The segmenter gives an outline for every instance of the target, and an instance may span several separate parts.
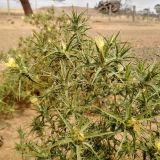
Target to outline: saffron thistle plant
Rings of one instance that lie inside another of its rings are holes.
[[[140,60],[132,57],[129,53],[130,48],[127,43],[121,42],[118,38],[118,34],[108,37],[99,36],[94,38],[87,37],[87,31],[89,28],[84,14],[79,14],[73,11],[71,15],[64,15],[58,18],[53,17],[53,12],[48,11],[45,15],[38,15],[38,19],[35,15],[31,21],[39,26],[41,32],[34,32],[32,36],[23,40],[16,51],[17,55],[12,55],[7,64],[12,86],[13,87],[18,87],[18,95],[12,92],[12,95],[20,100],[25,99],[33,105],[37,112],[37,116],[32,119],[30,132],[19,129],[20,142],[16,144],[17,150],[22,153],[22,158],[41,160],[98,160],[122,160],[127,159],[159,160],[160,156],[159,147],[160,132],[159,128],[160,98],[160,85],[159,81],[160,65],[157,63],[152,65],[144,63]]]

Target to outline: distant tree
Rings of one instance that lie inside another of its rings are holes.
[[[158,5],[155,5],[154,9],[155,9],[157,14],[160,15],[160,4],[156,4]]]
[[[144,8],[143,11],[144,15],[146,15],[150,14],[150,9],[148,8]]]
[[[30,4],[29,0],[20,0],[21,3],[24,11],[25,15],[28,15],[26,16],[33,14],[33,11]]]

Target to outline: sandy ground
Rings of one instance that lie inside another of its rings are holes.
[[[31,109],[27,109],[23,112],[15,113],[11,119],[3,120],[0,121],[0,135],[3,136],[3,144],[1,148],[0,146],[0,160],[21,160],[21,154],[16,151],[15,146],[16,142],[19,142],[18,135],[18,134],[17,130],[21,127],[27,130],[32,119],[36,112]]]
[[[107,36],[111,35],[120,31],[120,39],[123,41],[128,41],[133,48],[131,52],[134,52],[137,56],[149,59],[157,58],[156,54],[160,56],[160,23],[154,21],[153,19],[148,22],[144,21],[142,22],[138,21],[134,23],[130,19],[126,19],[123,17],[118,17],[114,18],[110,21],[108,17],[102,15],[93,10],[89,10],[88,15],[90,17],[89,24],[92,28],[89,32],[90,36],[95,36],[98,34],[103,34]],[[4,143],[0,150],[0,160],[21,160],[20,156],[16,153],[15,149],[15,144],[18,140],[17,129],[22,126],[27,128],[32,118],[35,113],[31,109],[27,109],[22,113],[15,113],[14,117],[11,119],[0,121],[0,134],[4,139]],[[24,23],[22,19],[22,12],[17,12],[17,14],[9,16],[0,11],[0,51],[6,51],[17,46],[19,37],[23,36],[24,37],[32,33],[33,26]],[[63,9],[57,9],[57,15]],[[70,9],[65,9],[66,11],[70,11]],[[81,10],[83,9],[78,9]]]
[[[133,48],[134,53],[138,56],[149,59],[154,55],[156,54],[160,55],[160,22],[155,22],[155,20],[153,19],[142,21],[137,18],[136,22],[134,23],[132,22],[132,18],[127,18],[123,16],[112,17],[110,21],[108,17],[100,14],[96,11],[92,9],[88,11],[89,23],[89,24],[92,28],[89,32],[90,36],[94,36],[97,34],[102,34],[107,36],[110,35],[120,32],[120,36],[119,36],[122,41],[126,41],[130,43],[130,44]],[[14,10],[14,16],[9,16],[3,12],[5,11],[0,11],[0,51],[6,51],[10,48],[14,48],[17,46],[19,37],[23,36],[23,37],[28,35],[32,33],[33,26],[30,25],[23,22],[22,17],[23,17],[23,13],[24,12],[20,11],[19,12]],[[71,11],[71,8],[59,8],[61,9],[56,9],[56,14],[58,15],[60,14],[62,10],[69,12]],[[86,9],[78,8],[78,11],[83,11]]]
[[[23,36],[23,37],[28,35],[31,34],[32,29],[33,27],[29,25],[24,23],[22,19],[22,16],[14,16],[0,15],[0,50],[2,51],[6,51],[11,48],[15,48],[17,46],[18,40],[19,38]]]

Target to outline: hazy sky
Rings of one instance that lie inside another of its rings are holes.
[[[138,10],[140,9],[147,8],[151,8],[152,11],[155,5],[156,4],[160,3],[160,0],[129,0],[132,5],[136,5]],[[63,2],[66,6],[66,4],[70,4],[72,3],[76,5],[78,5],[85,6],[87,2],[89,3],[91,7],[94,7],[96,3],[97,3],[101,0],[66,0]],[[122,3],[126,2],[124,1],[126,0],[122,0]]]
[[[159,3],[160,5],[160,0],[131,0],[131,3],[136,5],[138,9],[147,8],[152,8],[153,9],[156,3],[157,5]],[[123,1],[124,3],[124,0]]]
[[[94,7],[100,0],[66,0],[62,2],[53,2],[53,0],[28,0],[31,2],[33,9],[35,5],[35,1],[37,1],[38,7],[46,6],[51,5],[60,6],[64,5],[63,6],[75,5],[82,6],[86,6],[87,1],[88,2],[90,7]],[[155,3],[156,4],[160,3],[160,0],[128,0],[130,1],[132,5],[136,5],[137,6],[137,10],[139,10],[145,8],[150,8],[152,10],[154,10]],[[11,7],[15,7],[17,8],[21,7],[19,0],[10,0],[11,6]],[[0,0],[0,7],[6,7],[7,1],[5,0]],[[122,3],[126,2],[124,1],[126,0],[122,0]]]

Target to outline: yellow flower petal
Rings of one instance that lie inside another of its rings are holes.
[[[81,132],[79,132],[78,137],[79,142],[80,141],[84,141],[85,139],[85,137],[83,133]]]
[[[18,66],[14,58],[9,58],[7,63],[5,63],[6,66],[12,68],[17,68]]]
[[[160,139],[159,139],[155,141],[155,147],[159,153],[160,151]]]
[[[33,96],[33,97],[30,98],[31,103],[34,105],[39,105],[39,101],[38,98]]]
[[[47,28],[48,32],[51,32],[53,30],[49,27]]]

